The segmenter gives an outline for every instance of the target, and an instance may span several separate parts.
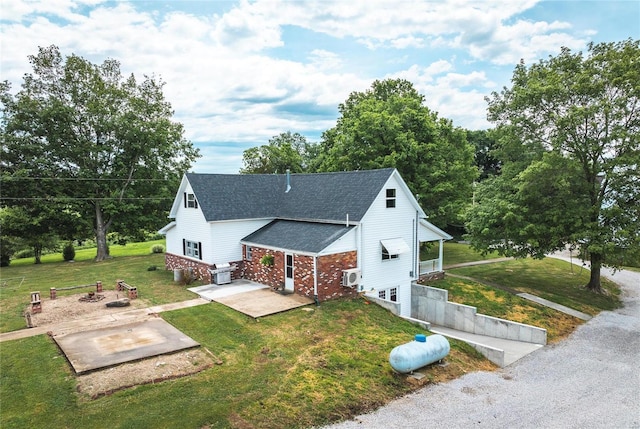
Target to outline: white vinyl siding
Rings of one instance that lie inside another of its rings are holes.
[[[249,220],[227,221],[213,222],[208,225],[210,229],[211,243],[212,252],[208,260],[211,263],[226,263],[243,260],[242,247],[240,242],[243,238],[269,223],[272,219],[262,219],[260,220]]]
[[[409,195],[406,195],[401,184],[396,175],[392,175],[385,186],[381,190],[376,199],[361,221],[362,225],[357,234],[361,234],[361,251],[359,255],[359,263],[362,270],[362,290],[384,291],[387,300],[391,297],[390,289],[396,288],[395,294],[397,301],[400,305],[401,316],[410,316],[411,306],[411,283],[413,279],[411,274],[415,267],[416,250],[414,242],[415,236],[416,209],[413,205]],[[382,259],[381,255],[383,247],[380,241],[401,239],[408,245],[409,250],[401,254],[396,258]],[[388,189],[395,189],[394,201],[395,205],[393,210],[387,209]]]
[[[183,246],[183,240],[198,243],[202,243],[202,250],[199,257],[187,256],[188,257],[209,262],[208,258],[211,253],[210,236],[210,229],[200,208],[196,209],[192,208],[184,208],[186,204],[180,203],[178,206],[174,205],[176,225],[167,232],[166,239],[167,252],[173,254],[186,256]],[[183,190],[183,198],[185,194],[194,194],[187,181]],[[179,202],[182,198],[176,198]]]
[[[357,232],[357,228],[354,228],[348,232],[318,253],[321,255],[325,255],[347,252],[357,250],[356,236]]]

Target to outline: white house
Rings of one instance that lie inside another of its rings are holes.
[[[424,274],[442,272],[442,243],[452,237],[427,221],[425,214],[396,169],[311,174],[257,175],[189,174],[184,176],[168,217],[175,219],[162,229],[167,244],[166,269],[192,268],[199,278],[210,280],[210,270],[222,264],[230,264],[235,267],[233,278],[244,278],[314,298],[317,302],[329,299],[366,293],[395,304],[401,316],[411,316],[411,283]],[[438,241],[439,259],[420,262],[420,242]]]

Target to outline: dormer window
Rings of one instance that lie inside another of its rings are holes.
[[[186,193],[185,191],[184,196],[184,207],[187,208],[198,208],[198,204],[194,194],[192,193]]]
[[[386,189],[386,207],[389,208],[395,208],[396,206],[396,189],[392,188],[388,188],[390,189]]]

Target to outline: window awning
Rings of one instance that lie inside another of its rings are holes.
[[[396,238],[392,239],[381,240],[382,245],[390,255],[397,255],[411,251],[410,248],[406,242],[401,238]]]

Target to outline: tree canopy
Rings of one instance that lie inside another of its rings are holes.
[[[374,82],[368,91],[351,93],[347,100],[339,106],[340,116],[335,127],[324,132],[318,150],[317,171],[361,170],[390,167],[397,168],[413,193],[419,195],[419,200],[432,222],[444,226],[462,224],[462,214],[471,197],[472,183],[477,174],[474,164],[474,149],[467,141],[465,131],[452,125],[451,121],[441,118],[425,106],[425,97],[417,92],[409,81],[401,79],[389,79]]]
[[[64,203],[68,210],[77,212],[84,220],[91,218],[98,248],[96,259],[103,260],[109,256],[106,234],[111,229],[126,234],[135,234],[146,229],[156,228],[171,204],[179,180],[200,154],[184,136],[183,125],[172,120],[173,112],[162,91],[164,83],[155,78],[147,76],[140,82],[133,75],[123,78],[118,61],[108,59],[98,66],[74,54],[64,58],[56,46],[39,49],[38,55],[28,57],[34,72],[25,75],[21,89],[14,96],[7,81],[1,85],[2,117],[2,206],[25,207],[38,200],[41,213],[46,210],[44,203]]]
[[[511,86],[488,97],[488,118],[497,125],[499,140],[497,153],[502,165],[502,175],[484,182],[479,187],[476,204],[470,211],[467,225],[473,246],[482,250],[496,249],[506,255],[542,257],[567,245],[579,246],[591,261],[591,276],[587,289],[600,292],[600,269],[603,264],[616,267],[623,263],[625,257],[637,257],[640,249],[640,43],[630,39],[616,43],[590,44],[586,55],[563,48],[560,54],[527,67],[523,62],[516,66]]]
[[[275,136],[269,140],[268,144],[257,147],[253,147],[248,149],[243,152],[243,167],[239,172],[245,174],[266,174],[283,173],[287,170],[293,173],[301,173],[307,171],[310,160],[310,150],[312,150],[311,144],[307,142],[306,138],[300,134],[288,131]]]

